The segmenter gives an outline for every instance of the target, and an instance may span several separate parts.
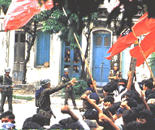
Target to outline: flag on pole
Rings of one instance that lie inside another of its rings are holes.
[[[106,57],[106,59],[111,60],[111,59],[113,56],[118,54],[125,49],[130,46],[136,41],[138,36],[140,36],[144,34],[148,34],[153,31],[155,30],[155,19],[153,18],[148,18],[148,13],[145,13],[144,15],[140,17],[138,21],[132,28],[132,32],[129,33],[124,36],[120,36],[118,39],[109,50],[107,53],[110,53],[110,56]]]
[[[111,53],[110,56],[106,57],[106,59],[111,60],[111,59],[113,56],[118,54],[125,49],[130,46],[132,45],[130,44],[132,44],[138,39],[134,36],[133,31],[132,33],[130,29],[126,30],[125,30],[118,39],[109,50],[108,53]]]
[[[148,18],[148,13],[146,13],[141,17],[140,17],[136,24],[132,27],[132,29],[134,32],[134,33],[136,36],[137,37],[141,35],[149,33],[153,31],[154,29],[155,31],[155,19],[153,18]]]
[[[41,12],[42,10],[49,9],[53,8],[54,4],[53,6],[53,0],[49,0],[46,2],[44,3],[43,1],[43,5],[39,5],[38,0],[12,0],[11,4],[10,5],[4,20],[4,27],[5,31],[18,29],[18,28],[22,27],[29,22],[30,19],[35,15]]]
[[[137,46],[130,50],[130,55],[135,58],[137,59],[136,66],[139,66],[144,63],[145,59],[146,58],[151,54],[154,52],[155,52],[155,38],[154,40],[155,36],[155,31],[154,31],[149,34],[145,36],[145,37],[141,42],[140,46]]]

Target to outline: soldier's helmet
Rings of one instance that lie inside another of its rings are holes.
[[[116,63],[113,64],[115,65],[113,66],[118,67],[118,64]]]
[[[64,72],[69,72],[69,69],[68,68],[64,68]]]
[[[10,68],[6,68],[5,71],[6,73],[11,71],[11,69]]]
[[[50,79],[45,79],[40,81],[40,85],[43,86],[48,85],[46,84],[50,83]]]

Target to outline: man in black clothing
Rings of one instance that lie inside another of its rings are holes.
[[[61,108],[61,112],[65,114],[69,114],[71,116],[67,118],[65,118],[59,121],[59,123],[52,125],[49,130],[54,129],[62,129],[60,130],[67,129],[75,129],[84,130],[88,130],[90,129],[86,122],[82,119],[81,119],[76,115],[74,111],[72,111],[68,105],[66,105]]]
[[[46,122],[45,120],[46,124],[44,125],[49,125],[50,123],[50,119],[53,113],[50,106],[51,105],[50,96],[51,94],[56,92],[63,88],[64,88],[68,85],[73,85],[76,81],[76,80],[74,77],[73,79],[65,83],[61,83],[57,86],[54,88],[49,87],[51,86],[50,84],[50,80],[48,79],[41,81],[41,85],[42,85],[40,89],[40,92],[36,93],[35,97],[36,95],[36,97],[39,96],[38,102],[37,105],[38,109],[37,112],[45,117],[46,117]]]
[[[45,123],[44,120],[45,117],[39,114],[34,114],[33,116],[26,119],[25,120],[23,124],[22,129],[46,129],[43,127]]]
[[[12,83],[12,79],[9,74],[10,74],[11,69],[10,71],[10,69],[5,69],[5,74],[2,78],[2,82],[1,85],[2,83],[1,94],[1,103],[0,112],[2,113],[4,111],[3,106],[4,108],[4,104],[6,100],[7,97],[8,101],[9,111],[13,112],[12,111],[12,96],[13,92]]]
[[[70,97],[74,106],[74,109],[77,109],[76,102],[75,103],[75,98],[74,94],[73,87],[72,85],[67,85],[65,88],[65,103],[63,104],[68,105],[68,100]],[[69,74],[69,70],[70,69],[66,68],[64,70],[64,75],[62,77],[62,82],[65,83],[69,81],[70,79]]]

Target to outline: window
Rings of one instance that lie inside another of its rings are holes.
[[[101,45],[102,43],[102,39],[101,35],[96,35],[95,39],[96,38],[95,44],[96,42],[96,45]]]
[[[70,62],[70,48],[66,48],[65,51],[65,56],[64,61],[66,62]]]
[[[23,72],[24,74],[23,70],[24,72],[23,68],[24,70],[25,53],[25,33],[21,31],[16,31],[15,34],[15,39],[14,54],[14,64],[13,73],[13,77],[14,81],[18,81],[19,82],[20,80],[20,83],[23,79]]]
[[[110,37],[106,36],[105,38],[104,36],[104,46],[110,46]]]
[[[25,35],[24,32],[18,32],[18,30],[15,34],[15,41],[14,56],[14,61],[17,62],[24,62],[25,58]],[[24,40],[20,40],[23,39],[24,39]]]
[[[80,77],[81,69],[81,61],[80,52],[78,48],[76,46],[75,48],[71,47],[69,43],[65,43],[63,44],[62,57],[62,76],[64,73],[64,68],[68,68],[69,69],[69,73],[70,77],[74,77],[78,78]]]
[[[36,53],[36,65],[39,66],[46,65],[47,68],[49,66],[50,56],[50,34],[48,33],[43,32],[39,32],[37,35],[37,46],[36,50],[37,48]]]

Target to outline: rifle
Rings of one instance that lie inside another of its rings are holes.
[[[4,85],[0,84],[0,89],[11,88],[14,90],[21,89],[22,89],[22,86],[27,86],[29,84],[20,84],[16,85],[18,84],[10,85]]]

